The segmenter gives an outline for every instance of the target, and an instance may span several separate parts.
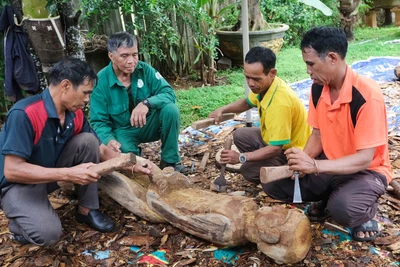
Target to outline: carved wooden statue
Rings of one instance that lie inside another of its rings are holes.
[[[348,41],[353,41],[354,39],[354,25],[355,25],[358,12],[358,8],[361,2],[360,0],[341,0],[339,6],[340,16],[341,22],[341,26],[343,29],[346,35]]]
[[[279,263],[294,263],[304,259],[311,245],[311,233],[310,222],[302,212],[294,209],[287,209],[282,206],[267,207],[259,208],[253,200],[240,196],[228,196],[194,188],[187,177],[168,168],[162,171],[155,165],[152,179],[143,175],[130,178],[118,172],[114,172],[101,178],[99,182],[99,187],[119,203],[137,216],[154,223],[163,223],[167,222],[184,231],[219,245],[227,246],[244,244],[250,242],[256,243],[262,252]]]

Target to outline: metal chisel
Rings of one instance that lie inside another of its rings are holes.
[[[294,190],[293,203],[302,203],[302,199],[301,194],[299,180],[299,172],[297,171],[294,172],[295,178]]]

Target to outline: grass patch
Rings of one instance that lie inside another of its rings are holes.
[[[227,104],[244,97],[244,77],[242,68],[238,68],[229,71],[217,72],[217,76],[226,76],[228,79],[227,85],[221,85],[212,87],[196,88],[176,91],[178,102],[178,106],[181,112],[181,124],[183,128],[187,127],[195,120],[206,118],[210,112],[219,107]],[[357,28],[355,31],[355,41],[349,44],[346,60],[349,65],[357,61],[366,60],[370,57],[387,56],[399,56],[400,44],[385,44],[385,42],[400,38],[400,29],[397,27],[385,27],[383,28]],[[297,47],[291,47],[281,50],[277,56],[277,68],[279,77],[290,83],[302,80],[310,77],[306,72],[306,66],[302,59],[301,50]]]

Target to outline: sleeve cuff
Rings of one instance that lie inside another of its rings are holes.
[[[279,146],[282,145],[288,144],[290,143],[290,139],[286,139],[288,140],[271,141],[270,140],[269,145]]]
[[[252,103],[249,99],[250,98],[246,98],[247,103],[251,106],[254,107],[258,107]]]

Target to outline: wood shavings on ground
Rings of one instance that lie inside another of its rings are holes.
[[[208,242],[181,231],[168,224],[155,224],[149,223],[132,214],[100,191],[100,210],[107,212],[119,225],[114,233],[100,233],[76,222],[74,216],[76,201],[71,195],[57,190],[50,198],[62,220],[63,234],[59,242],[53,247],[38,247],[31,244],[21,245],[10,239],[7,219],[1,210],[0,215],[0,265],[9,267],[22,266],[52,266],[56,267],[75,266],[151,266],[144,259],[149,261],[159,257],[156,262],[164,262],[154,266],[198,266],[202,267],[225,266],[279,266],[257,249],[256,245],[250,243],[235,251],[229,263],[215,257],[218,248]],[[316,223],[312,225],[313,239],[311,248],[304,261],[290,266],[308,266],[312,267],[333,266],[339,267],[368,266],[400,266],[400,200],[388,193],[379,199],[378,213],[382,235],[373,242],[364,243],[352,241],[349,235],[335,229],[331,224],[339,226],[335,222],[328,220],[328,224]],[[215,163],[216,154],[223,146],[225,133],[219,137],[211,134],[208,138],[202,137],[192,137],[203,145],[182,144],[180,148],[183,164],[193,168],[193,173],[188,176],[196,187],[206,190],[210,190],[210,182],[221,174]],[[254,199],[259,206],[283,205],[282,203],[267,196],[260,187],[247,183],[239,173],[228,170],[225,175],[227,179],[227,194],[239,194]],[[395,179],[400,181],[400,137],[393,128],[389,138],[390,157]],[[387,105],[398,105],[400,85],[397,81],[382,86],[384,94],[388,96]],[[159,152],[160,142],[142,145],[142,155],[158,165],[160,160]],[[210,153],[204,170],[198,170],[205,152]],[[304,210],[307,204],[288,204],[287,208],[298,208]],[[392,114],[395,119],[400,114]]]

